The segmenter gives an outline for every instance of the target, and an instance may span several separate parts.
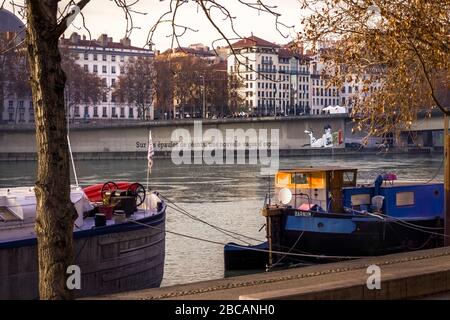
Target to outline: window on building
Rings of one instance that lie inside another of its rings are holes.
[[[121,66],[120,69],[120,73],[123,74],[125,73],[125,69],[124,66]]]
[[[84,108],[84,117],[87,118],[89,117],[89,108],[90,107],[86,106]]]
[[[34,108],[33,103],[31,100],[29,103],[29,113],[30,119],[29,117],[29,122],[34,122]]]
[[[116,56],[114,55],[111,56],[111,61],[115,62],[116,60]]]
[[[123,118],[125,117],[125,109],[126,108],[122,107],[120,109],[120,117]]]
[[[75,106],[74,109],[74,116],[76,117],[80,117],[80,113],[79,106]]]
[[[89,54],[88,53],[84,53],[84,60],[89,60]]]
[[[111,116],[114,118],[117,118],[116,108],[114,107],[111,108],[112,110]]]
[[[125,58],[124,60],[124,56],[120,56],[120,61],[123,62],[124,62]]]
[[[102,73],[106,74],[107,72],[107,66],[102,66]]]
[[[132,107],[129,107],[129,118],[134,118],[134,114],[133,109]]]
[[[98,107],[96,106],[94,106],[93,111],[93,117],[98,117]]]
[[[107,107],[103,107],[102,110],[102,117],[106,118],[107,116]]]
[[[114,74],[116,73],[116,68],[117,67],[113,66],[111,68],[111,73]]]
[[[89,71],[88,65],[86,63],[84,66],[84,71],[87,72]]]
[[[107,56],[108,55],[104,54],[103,53],[102,58],[103,61],[107,61]]]
[[[93,60],[96,61],[98,60],[97,54],[93,54]]]
[[[116,83],[116,79],[111,79],[111,87],[113,87],[114,88]]]
[[[97,65],[93,65],[93,73],[98,73],[98,66]]]
[[[117,95],[113,94],[111,96],[111,102],[115,103],[116,101],[116,96]]]
[[[107,86],[107,79],[106,78],[102,78],[102,84],[105,86]]]
[[[102,102],[107,102],[107,94],[105,93],[103,93]]]

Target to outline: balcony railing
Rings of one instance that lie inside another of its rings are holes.
[[[309,72],[308,71],[298,70],[290,70],[290,74],[293,75],[309,75]]]
[[[261,73],[277,73],[277,70],[276,69],[272,69],[258,68],[257,71]]]

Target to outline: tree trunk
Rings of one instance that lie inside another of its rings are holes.
[[[73,263],[73,226],[76,215],[75,209],[70,200],[70,172],[64,97],[65,75],[61,67],[61,59],[58,46],[59,36],[55,30],[57,22],[57,0],[27,0],[27,37],[26,41],[29,58],[32,94],[35,113],[38,159],[37,180],[35,186],[37,201],[36,231],[38,240],[39,281],[39,293],[41,299],[72,299],[72,294],[66,287],[67,267]]]

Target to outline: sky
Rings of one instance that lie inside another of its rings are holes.
[[[279,20],[288,26],[295,26],[294,31],[281,27],[282,34],[291,38],[285,38],[276,29],[274,16],[249,8],[235,0],[216,0],[227,8],[236,19],[234,19],[235,28],[241,37],[253,35],[272,42],[283,44],[289,42],[295,35],[295,31],[300,31],[301,10],[298,0],[265,0],[264,3],[278,7],[273,10],[281,14]],[[92,0],[83,10],[87,27],[95,40],[101,34],[106,33],[116,41],[124,37],[126,29],[125,13],[110,0]],[[212,26],[198,6],[193,1],[187,1],[179,8],[177,16],[177,24],[190,27],[197,32],[188,30],[180,39],[180,45],[185,46],[195,43],[202,43],[212,48],[214,40],[220,38],[219,33]],[[139,28],[132,31],[131,37],[132,45],[142,47],[146,44],[149,31],[163,13],[168,11],[170,7],[170,0],[142,0],[134,7],[137,11],[146,13],[145,15],[134,14],[134,26]],[[154,49],[163,51],[172,46],[172,38],[167,36],[172,33],[170,24],[161,24],[156,31],[153,39]],[[213,10],[212,16],[229,39],[237,37],[232,31],[229,22],[223,21],[223,15],[217,10]],[[81,34],[89,35],[82,27],[82,19],[79,14],[65,33],[66,37],[75,31]],[[214,46],[227,44],[223,42],[214,42]],[[62,1],[62,7],[69,1]],[[10,5],[6,4],[6,9],[11,9]],[[180,33],[184,28],[177,28]],[[254,0],[247,0],[247,2],[257,2]],[[177,47],[176,42],[173,46]]]

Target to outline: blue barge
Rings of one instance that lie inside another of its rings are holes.
[[[267,242],[254,246],[244,247],[229,244],[224,248],[225,270],[250,269],[308,263],[317,263],[380,255],[442,246],[444,229],[444,188],[442,183],[398,182],[394,174],[379,175],[373,184],[357,184],[357,169],[329,167],[325,168],[305,168],[281,170],[275,175],[275,192],[278,196],[278,202],[266,204],[261,212],[266,219],[266,230]]]

